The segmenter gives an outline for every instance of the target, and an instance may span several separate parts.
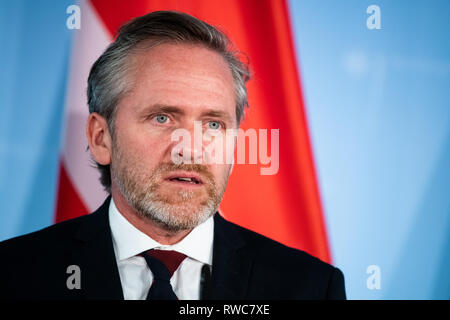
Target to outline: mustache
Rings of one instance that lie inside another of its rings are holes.
[[[201,175],[207,180],[213,182],[215,180],[213,175],[209,170],[207,166],[199,164],[186,164],[182,163],[178,164],[170,163],[164,163],[160,165],[159,165],[156,170],[158,174],[170,173],[171,172],[179,170],[183,171],[194,172],[195,172]]]

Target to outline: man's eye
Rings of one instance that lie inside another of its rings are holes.
[[[219,122],[215,121],[210,121],[208,124],[209,128],[215,130],[219,129],[221,126],[221,124]]]
[[[159,123],[163,124],[167,122],[168,122],[169,119],[168,116],[164,115],[157,115],[156,117],[156,121]]]

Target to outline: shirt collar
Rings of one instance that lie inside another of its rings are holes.
[[[213,235],[214,233],[214,221],[213,217],[208,218],[206,221],[196,227],[184,238],[179,242],[173,245],[163,245],[154,240],[139,230],[128,221],[118,210],[112,197],[109,207],[109,218],[115,254],[118,261],[125,260],[135,256],[142,252],[152,249],[173,250],[180,252],[191,258],[212,266]]]

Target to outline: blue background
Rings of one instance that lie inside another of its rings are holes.
[[[436,1],[290,0],[289,4],[301,78],[328,232],[334,263],[345,272],[348,298],[353,299],[450,299],[450,45],[450,1]],[[0,240],[37,230],[52,223],[55,204],[58,159],[63,126],[65,94],[72,39],[76,31],[66,29],[66,8],[75,1],[0,1],[0,199],[2,206],[0,218]],[[367,7],[374,4],[381,8],[381,30],[370,30],[366,27]],[[381,273],[381,289],[368,290],[366,268],[371,265],[379,266]]]
[[[2,206],[0,218],[0,240],[33,231],[49,225],[53,222],[56,191],[59,150],[62,134],[61,130],[63,121],[67,75],[70,58],[72,31],[66,28],[66,9],[73,1],[54,1],[0,0],[0,187],[0,202]]]

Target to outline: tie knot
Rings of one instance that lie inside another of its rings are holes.
[[[153,249],[147,251],[143,253],[144,257],[153,273],[158,269],[161,269],[154,266],[155,262],[151,263],[153,259],[147,259],[150,257],[157,259],[160,262],[168,269],[169,275],[164,275],[160,273],[166,273],[164,272],[156,272],[161,274],[159,275],[154,275],[157,276],[167,277],[170,278],[177,269],[182,262],[187,256],[177,251],[169,250],[161,250]]]

